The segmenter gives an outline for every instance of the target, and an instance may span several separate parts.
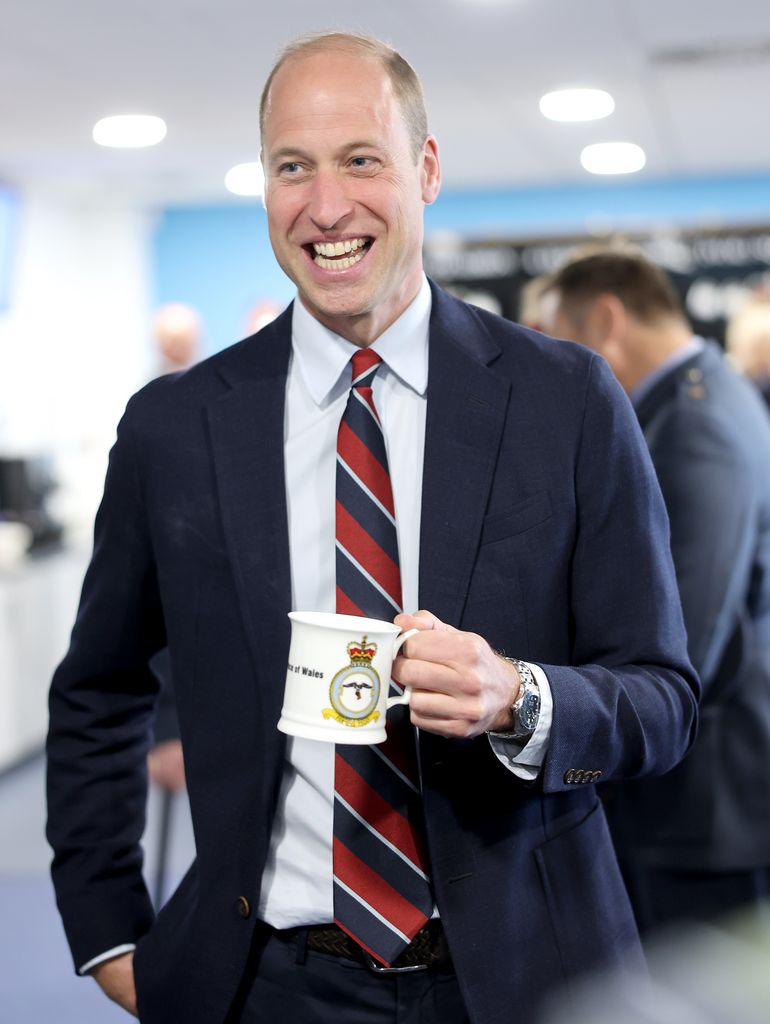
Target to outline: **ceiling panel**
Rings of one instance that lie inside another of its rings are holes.
[[[303,31],[342,28],[373,32],[389,39],[414,63],[424,80],[431,122],[442,146],[446,186],[476,186],[589,180],[578,164],[580,148],[589,142],[619,139],[640,142],[648,151],[647,176],[770,170],[770,134],[762,124],[770,97],[770,3],[766,0],[645,0],[389,0],[388,5],[362,5],[359,0],[327,0],[322,9],[306,0],[287,0],[269,7],[246,0],[134,0],[129,4],[90,0],[3,0],[0,9],[0,177],[12,182],[43,181],[62,189],[116,189],[146,201],[227,200],[221,179],[229,165],[252,157],[258,145],[257,112],[260,86],[280,46]],[[543,91],[566,84],[600,85],[614,93],[618,106],[611,118],[589,125],[554,125],[539,116],[536,102]],[[114,153],[101,150],[89,138],[94,121],[110,112],[158,112],[170,128],[165,143],[151,151]]]

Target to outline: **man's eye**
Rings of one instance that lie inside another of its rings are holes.
[[[374,162],[371,158],[363,156],[352,157],[350,164],[355,169],[369,169],[374,166]]]
[[[288,162],[281,165],[279,169],[279,173],[285,173],[292,174],[298,172],[300,168],[299,164],[295,162]]]

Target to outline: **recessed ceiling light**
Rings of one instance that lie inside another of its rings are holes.
[[[613,142],[588,145],[582,150],[580,158],[583,168],[590,173],[608,175],[633,173],[642,169],[646,163],[646,157],[642,148],[636,144],[625,142]]]
[[[160,142],[166,136],[167,128],[162,118],[150,115],[117,115],[104,118],[97,122],[93,129],[93,138],[96,143],[103,146],[122,148],[137,148],[151,146]]]
[[[570,88],[550,92],[542,96],[539,102],[540,111],[547,119],[563,122],[581,122],[601,119],[611,114],[615,107],[614,98],[604,90],[589,88]]]
[[[264,175],[261,163],[257,161],[238,164],[231,168],[225,176],[225,184],[228,190],[236,195],[251,196],[262,196],[264,191]]]

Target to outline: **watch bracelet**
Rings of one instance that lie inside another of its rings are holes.
[[[518,714],[527,691],[534,691],[539,697],[540,687],[529,665],[519,659],[510,657],[500,652],[495,652],[499,657],[515,666],[520,680],[520,688],[516,698],[510,706],[510,710],[514,717],[516,724],[518,724]],[[492,730],[486,730],[487,735],[504,739],[514,740],[529,739],[535,730],[519,732],[517,728],[512,731],[504,732]]]

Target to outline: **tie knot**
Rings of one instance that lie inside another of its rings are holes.
[[[381,362],[381,357],[375,352],[368,348],[361,348],[352,357],[352,387],[371,387],[374,377]]]

